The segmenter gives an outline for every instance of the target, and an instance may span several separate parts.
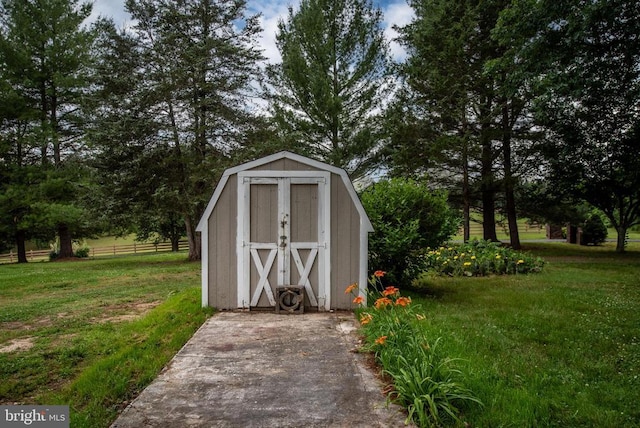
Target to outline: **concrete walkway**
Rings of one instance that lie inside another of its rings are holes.
[[[398,406],[386,406],[381,384],[364,364],[364,355],[354,352],[357,345],[354,316],[350,313],[314,313],[299,315],[277,315],[273,313],[247,313],[226,312],[216,314],[203,325],[150,386],[139,395],[113,424],[111,428],[171,427],[404,427],[404,415]]]

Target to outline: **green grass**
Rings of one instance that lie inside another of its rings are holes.
[[[186,254],[165,253],[92,260],[0,266],[0,348],[20,340],[31,345],[28,349],[0,353],[0,403],[70,404],[72,411],[72,427],[100,427],[109,425],[120,410],[148,384],[202,323],[212,311],[200,308],[199,264],[186,262]]]
[[[598,247],[584,247],[561,244],[526,244],[525,249],[549,261],[541,274],[476,278],[425,277],[419,281],[423,292],[413,294],[414,304],[420,304],[426,319],[420,322],[426,336],[433,342],[440,336],[439,351],[454,359],[464,375],[462,381],[485,406],[466,405],[462,418],[473,426],[484,427],[580,427],[640,427],[640,280],[640,243],[630,243],[628,254],[616,255],[613,244]],[[0,354],[0,403],[70,404],[73,427],[107,427],[126,403],[147,385],[211,312],[199,307],[199,264],[185,262],[186,255],[165,253],[77,261],[0,266],[0,348],[18,339],[28,339],[32,348]]]
[[[123,245],[130,245],[134,244],[136,238],[135,234],[131,234],[123,237],[107,236],[103,236],[96,239],[86,239],[84,242],[89,248],[104,247]]]
[[[434,339],[441,337],[440,348],[449,357],[462,359],[459,365],[464,374],[464,383],[484,403],[484,407],[470,406],[463,418],[473,426],[534,427],[538,426],[577,427],[621,427],[640,426],[640,312],[640,243],[630,243],[628,254],[616,255],[612,244],[601,247],[582,247],[563,244],[530,244],[525,248],[549,261],[542,274],[472,278],[423,277],[420,281],[423,293],[414,295],[414,304],[420,304],[427,318],[422,325],[426,336]]]

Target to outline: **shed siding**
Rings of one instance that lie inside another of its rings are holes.
[[[358,282],[359,268],[359,244],[360,222],[359,215],[343,183],[337,175],[332,175],[331,236],[331,256],[333,260],[331,271],[331,307],[337,309],[350,309],[354,307],[352,302],[353,296],[344,293],[345,288],[354,282]]]
[[[237,201],[237,175],[231,175],[209,220],[209,306],[224,309],[236,308],[237,302],[236,241]]]

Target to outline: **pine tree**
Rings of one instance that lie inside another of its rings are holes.
[[[272,113],[281,138],[289,146],[293,146],[316,158],[347,170],[353,178],[361,177],[375,168],[384,134],[380,118],[390,86],[388,75],[388,49],[381,26],[382,13],[366,0],[303,0],[297,11],[290,7],[287,19],[278,23],[277,44],[283,62],[269,66],[268,72]]]
[[[506,0],[484,1],[418,0],[409,2],[415,11],[416,17],[412,23],[400,29],[401,41],[409,53],[406,63],[400,65],[401,73],[407,84],[404,97],[397,102],[400,113],[396,115],[396,132],[391,149],[394,168],[402,170],[407,168],[427,170],[437,177],[451,181],[451,177],[461,182],[465,232],[465,239],[469,236],[470,209],[474,201],[474,185],[478,190],[483,219],[483,234],[485,239],[497,241],[495,215],[497,194],[503,189],[506,201],[505,208],[509,222],[511,246],[520,247],[516,218],[515,193],[519,167],[527,160],[524,154],[530,147],[531,120],[526,119],[528,96],[506,67],[500,68],[493,64],[505,54],[506,47],[491,37],[502,11],[511,3]]]
[[[82,218],[83,206],[76,198],[78,190],[77,160],[83,148],[82,101],[88,92],[87,73],[92,61],[91,48],[94,35],[83,23],[91,11],[91,3],[81,3],[77,0],[3,0],[0,10],[2,33],[0,52],[5,88],[3,94],[10,97],[20,111],[12,113],[11,124],[4,128],[2,138],[14,147],[9,151],[14,154],[12,179],[17,183],[29,183],[29,188],[38,189],[38,196],[30,192],[31,206],[21,212],[35,211],[32,206],[37,205],[41,214],[40,222],[33,218],[30,228],[41,228],[47,225],[57,230],[60,241],[60,257],[73,257],[72,238],[73,233],[82,233],[78,218]],[[25,228],[25,222],[19,221],[20,226],[16,229],[19,254],[23,251]],[[30,172],[35,164],[39,164],[39,182],[34,183],[35,175]]]
[[[627,229],[640,223],[640,156],[638,150],[640,135],[640,115],[638,109],[640,102],[640,3],[634,0],[596,1],[587,2],[575,0],[524,0],[515,3],[503,16],[495,34],[498,39],[513,44],[510,57],[535,94],[536,116],[539,125],[548,131],[545,150],[548,178],[557,193],[571,192],[577,200],[581,198],[603,211],[618,233],[616,251],[624,252]]]
[[[242,145],[244,135],[254,127],[249,101],[259,74],[258,62],[262,57],[255,44],[259,29],[257,16],[244,16],[245,1],[190,0],[177,2],[154,0],[128,0],[125,6],[136,23],[128,33],[113,33],[104,42],[103,53],[112,59],[103,61],[100,82],[103,103],[96,119],[95,140],[99,148],[104,182],[116,197],[112,208],[121,214],[128,207],[133,207],[139,215],[153,215],[171,222],[178,215],[184,223],[189,244],[189,258],[200,259],[200,244],[195,228],[204,208],[211,184],[222,170],[234,150]]]

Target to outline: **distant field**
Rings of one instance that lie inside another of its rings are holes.
[[[95,239],[89,239],[85,240],[86,245],[90,247],[100,247],[118,245],[129,245],[134,243],[136,238],[135,234],[131,234],[124,237],[105,236]]]
[[[545,225],[533,224],[528,224],[527,219],[518,219],[518,228],[519,236],[521,241],[546,239],[546,229]],[[480,239],[483,237],[482,225],[480,222],[481,218],[480,215],[473,215],[474,221],[472,221],[470,228],[470,237]],[[509,241],[508,226],[497,225],[496,230],[498,239],[502,241]],[[629,231],[629,240],[640,240],[640,231]],[[617,239],[617,234],[616,230],[612,228],[608,228],[608,239],[613,240]],[[451,239],[455,241],[459,241],[463,239],[463,234],[462,229]]]
[[[107,236],[103,236],[95,239],[88,239],[81,241],[90,247],[98,247],[118,245],[129,245],[134,243],[136,238],[135,234],[131,234],[124,237]],[[47,245],[29,241],[26,245],[26,250],[40,250],[49,248]]]

